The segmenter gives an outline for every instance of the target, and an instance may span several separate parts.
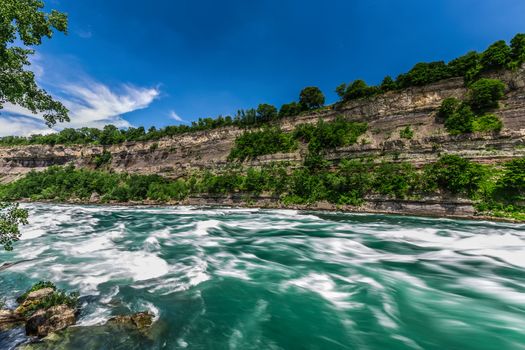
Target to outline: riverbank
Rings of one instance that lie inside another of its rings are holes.
[[[376,197],[367,199],[361,206],[337,205],[324,201],[311,204],[285,204],[276,197],[268,196],[247,199],[245,195],[238,194],[224,196],[210,195],[195,196],[179,201],[168,201],[164,202],[151,200],[122,202],[114,201],[87,200],[75,199],[63,201],[47,200],[32,201],[27,198],[17,202],[26,203],[78,204],[83,205],[117,206],[195,206],[218,207],[234,207],[239,208],[293,210],[350,213],[394,215],[471,220],[518,223],[525,223],[525,221],[513,218],[487,215],[481,213],[477,213],[472,202],[467,199],[432,197],[417,199],[393,199]]]

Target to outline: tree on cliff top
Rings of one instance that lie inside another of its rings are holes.
[[[35,114],[41,113],[48,126],[52,126],[57,122],[69,121],[68,111],[60,102],[55,100],[44,90],[38,87],[34,73],[26,68],[31,64],[29,58],[35,51],[31,48],[40,45],[44,37],[51,38],[55,30],[63,33],[67,33],[67,16],[57,11],[44,12],[44,2],[37,0],[0,0],[0,109],[7,103],[18,105],[29,110]],[[0,203],[0,244],[7,250],[12,250],[12,243],[18,240],[20,236],[19,225],[27,223],[28,212],[14,204]]]

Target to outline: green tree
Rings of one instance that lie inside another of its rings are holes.
[[[391,76],[386,76],[383,80],[380,87],[381,91],[385,92],[389,91],[394,90],[397,88],[395,81],[393,80]]]
[[[259,121],[263,122],[267,122],[276,119],[278,114],[277,109],[273,105],[267,104],[259,104],[258,108],[257,109],[257,116]]]
[[[449,62],[448,67],[452,76],[463,76],[468,80],[475,76],[479,73],[481,67],[480,64],[480,56],[476,51],[471,51],[466,54]]]
[[[300,93],[300,103],[305,109],[310,110],[319,108],[323,106],[325,102],[325,97],[321,90],[317,87],[305,87]]]
[[[37,86],[34,73],[25,68],[30,65],[29,57],[35,52],[32,48],[41,44],[44,37],[51,38],[55,29],[56,31],[67,33],[67,15],[53,10],[48,13],[43,11],[44,3],[38,0],[1,0],[0,5],[0,110],[6,102],[21,106],[36,114],[41,113],[49,127],[57,122],[69,121],[68,111],[60,102],[56,101],[44,90]],[[0,242],[6,250],[11,250],[14,242],[18,240],[20,236],[19,225],[27,223],[28,212],[16,204],[0,203]],[[67,131],[64,135],[72,135],[71,131]]]
[[[44,90],[37,86],[34,73],[25,68],[30,65],[29,56],[35,53],[32,48],[41,44],[44,37],[51,38],[55,29],[56,31],[67,33],[67,15],[53,10],[48,13],[43,11],[44,3],[38,0],[1,0],[0,5],[0,108],[7,102],[21,106],[35,113],[42,113],[47,124],[52,125],[58,122],[69,121],[68,111],[60,102],[56,101]]]
[[[296,102],[290,102],[292,103],[284,104],[282,105],[279,111],[279,117],[285,117],[298,115],[301,111],[301,106]]]
[[[525,62],[525,34],[521,33],[515,36],[511,41],[511,59],[519,64]]]
[[[19,225],[23,225],[27,224],[28,213],[27,210],[19,208],[18,204],[0,203],[0,245],[3,245],[4,249],[10,252],[13,248],[12,246],[14,242],[18,241],[21,235],[19,228]]]
[[[510,62],[511,53],[511,49],[503,39],[494,43],[487,48],[487,50],[482,53],[480,62],[484,70],[496,69],[504,67]]]

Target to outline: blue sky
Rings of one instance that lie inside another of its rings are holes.
[[[84,0],[47,0],[47,6],[69,13],[70,27],[69,36],[59,34],[39,47],[32,64],[41,85],[71,108],[72,126],[101,126],[111,122],[123,127],[130,125],[162,126],[195,120],[200,117],[234,114],[237,109],[255,107],[260,103],[270,103],[278,106],[296,99],[302,87],[316,85],[327,94],[327,102],[336,101],[334,90],[338,84],[364,78],[369,84],[376,84],[387,74],[395,76],[421,61],[449,60],[471,50],[481,51],[492,42],[501,39],[510,40],[517,32],[525,32],[525,0],[437,0],[433,1],[397,0],[327,0],[321,1],[299,0],[152,0],[148,1]],[[0,117],[0,134],[38,132],[43,128],[39,120],[27,115],[15,107],[7,107]]]

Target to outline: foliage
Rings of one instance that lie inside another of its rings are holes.
[[[111,162],[112,156],[111,152],[105,150],[100,154],[94,155],[92,161],[96,168],[98,168]]]
[[[139,175],[117,174],[99,170],[76,169],[71,166],[50,168],[42,172],[34,172],[12,183],[0,186],[0,199],[17,199],[24,198],[65,200],[75,198],[88,199],[92,192],[100,193],[104,201],[156,200],[160,201],[181,200],[191,195],[206,193],[222,196],[238,192],[251,196],[257,196],[264,192],[276,195],[286,204],[298,203],[303,204],[325,201],[335,204],[360,205],[369,195],[380,195],[395,198],[408,198],[426,193],[432,194],[449,193],[456,195],[463,195],[475,200],[480,210],[488,211],[495,215],[511,215],[515,218],[525,214],[525,208],[522,203],[525,199],[525,157],[507,163],[501,168],[478,164],[454,155],[444,155],[436,162],[418,170],[406,162],[377,164],[368,159],[343,160],[338,164],[329,164],[319,152],[314,154],[320,156],[316,160],[332,166],[306,166],[293,169],[283,163],[254,168],[231,167],[218,173],[208,171],[198,172],[176,180],[171,180],[155,175]]]
[[[34,284],[34,285],[16,299],[18,303],[23,303],[29,294],[33,292],[41,289],[50,288],[56,291],[56,287],[52,282],[48,281],[40,281]]]
[[[400,137],[406,139],[412,139],[414,135],[414,131],[412,130],[410,126],[406,126],[405,128],[400,131]]]
[[[405,88],[413,86],[420,86],[428,84],[444,79],[452,77],[451,71],[443,61],[437,61],[439,62],[423,63],[419,63],[414,66],[408,73],[399,75],[396,80],[397,86],[401,88]]]
[[[424,172],[424,177],[427,183],[426,188],[431,192],[438,189],[455,194],[462,194],[470,196],[477,191],[486,173],[485,169],[480,165],[455,155],[444,155],[436,163],[426,166]]]
[[[479,73],[480,67],[480,54],[474,51],[471,51],[466,54],[462,56],[452,60],[448,63],[448,67],[451,75],[454,76],[475,76]]]
[[[280,128],[274,127],[265,127],[258,131],[249,131],[242,134],[235,139],[235,144],[230,153],[229,158],[231,160],[237,159],[242,161],[246,159],[252,159],[261,155],[271,154],[281,152],[289,152],[296,149],[297,145],[291,134],[282,132]]]
[[[43,11],[44,3],[38,0],[1,0],[0,5],[0,109],[6,101],[26,108],[36,114],[41,112],[48,125],[52,125],[58,122],[69,121],[68,111],[60,102],[56,101],[45,91],[37,86],[34,73],[25,68],[30,65],[29,57],[35,52],[32,48],[41,44],[44,37],[51,38],[55,30],[66,34],[67,28],[67,15],[54,10],[48,13]]]
[[[368,86],[365,81],[361,80],[357,80],[352,83],[348,85],[344,84],[339,85],[336,89],[336,93],[340,96],[343,102],[361,98],[368,97],[372,96],[380,92],[380,88],[372,86]]]
[[[507,203],[511,202],[525,201],[525,157],[507,162],[504,166],[503,175],[497,180],[495,188],[495,197]]]
[[[13,248],[13,243],[19,240],[21,235],[19,228],[19,225],[24,225],[28,223],[28,214],[27,210],[20,208],[18,204],[4,203],[0,202],[0,245],[2,245],[6,251],[11,251]]]
[[[479,111],[498,107],[498,101],[504,96],[505,88],[505,84],[499,80],[495,79],[488,79],[484,78],[478,80],[470,86],[469,97],[472,108]]]
[[[76,291],[69,294],[62,290],[58,290],[47,296],[41,299],[39,299],[35,302],[23,307],[23,312],[24,316],[28,317],[29,316],[38,310],[52,308],[50,307],[61,305],[66,305],[71,308],[77,308],[79,295]]]
[[[383,92],[394,90],[398,87],[397,86],[395,82],[392,78],[391,76],[386,76],[382,81],[382,82],[380,86],[380,90]]]
[[[502,121],[496,115],[492,114],[484,114],[484,115],[474,118],[472,126],[473,126],[473,131],[478,132],[500,132],[503,127]]]
[[[470,106],[454,98],[446,98],[442,103],[438,113],[439,118],[444,121],[445,128],[449,133],[454,135],[473,132],[473,121],[475,116],[470,107]]]
[[[257,109],[257,117],[260,122],[265,123],[263,122],[268,122],[274,120],[278,117],[278,113],[276,108],[272,105],[268,104],[260,104]]]
[[[300,93],[300,105],[307,110],[317,109],[323,106],[325,102],[325,97],[321,90],[317,87],[305,87]]]
[[[304,124],[298,125],[294,131],[294,137],[308,143],[309,151],[319,151],[325,149],[329,149],[353,144],[357,142],[358,137],[365,133],[367,129],[367,123],[351,122],[340,116],[337,116],[333,122],[326,122],[320,118],[316,124]]]
[[[496,42],[491,45],[482,53],[480,63],[484,70],[488,70],[502,68],[507,66],[511,59],[511,49],[504,40],[501,40]]]
[[[282,105],[279,111],[279,118],[287,117],[292,116],[298,115],[301,112],[302,108],[300,104],[296,102],[290,102],[292,103],[284,104]]]
[[[525,34],[520,33],[515,36],[511,41],[511,57],[513,61],[519,64],[525,62]]]

